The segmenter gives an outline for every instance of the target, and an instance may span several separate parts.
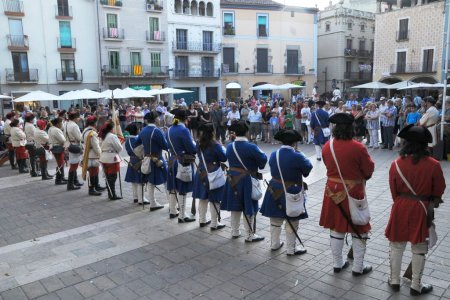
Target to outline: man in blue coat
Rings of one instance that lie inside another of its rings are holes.
[[[318,162],[322,160],[322,148],[324,144],[328,141],[330,136],[330,131],[329,126],[330,124],[329,119],[329,115],[323,108],[324,104],[325,106],[325,101],[321,100],[316,102],[316,106],[318,107],[313,114],[312,112],[310,125],[314,135],[314,140],[313,140],[315,147]]]

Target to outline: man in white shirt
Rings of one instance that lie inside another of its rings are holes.
[[[336,101],[337,98],[341,98],[341,92],[339,87],[336,87],[333,92],[333,101]]]
[[[311,141],[310,126],[311,115],[311,111],[308,105],[308,102],[304,102],[303,107],[301,110],[301,133],[303,137],[303,141],[307,142],[309,144]]]
[[[227,117],[228,123],[227,121],[227,126],[231,126],[232,122],[234,121],[238,121],[240,118],[240,114],[237,108],[236,104],[232,104],[232,110],[228,112]]]
[[[434,147],[437,143],[437,131],[436,124],[439,123],[440,118],[439,116],[439,112],[435,106],[436,102],[436,100],[431,96],[429,96],[425,98],[426,111],[423,115],[419,121],[420,126],[424,126],[429,130],[431,134],[433,139],[432,143],[428,144],[429,147]]]
[[[256,142],[256,139],[259,133],[261,132],[262,116],[261,112],[259,111],[257,106],[254,106],[252,110],[249,112],[248,116],[248,120],[250,123],[250,137],[251,141]]]
[[[380,120],[380,126],[382,143],[383,145],[385,144],[384,135],[384,127],[383,125],[386,121],[386,117],[384,114],[386,111],[388,107],[386,103],[386,99],[385,97],[381,97],[380,100],[379,108]]]

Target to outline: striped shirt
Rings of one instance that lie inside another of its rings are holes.
[[[387,113],[387,115],[383,123],[383,126],[386,127],[393,127],[395,124],[396,117],[397,113],[397,109],[394,107],[396,106],[386,107],[385,113]]]
[[[367,129],[370,130],[377,130],[380,128],[379,117],[379,111],[377,110],[373,111],[372,110],[368,111],[366,115],[367,121]]]

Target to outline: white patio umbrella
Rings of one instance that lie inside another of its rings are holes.
[[[275,90],[279,89],[279,86],[271,84],[264,84],[256,86],[250,88],[250,90]]]
[[[58,96],[48,93],[41,91],[33,91],[21,97],[15,99],[12,101],[16,103],[19,102],[25,102],[40,101],[44,101],[59,100],[59,96]]]
[[[175,94],[187,93],[191,93],[194,91],[179,89],[173,88],[167,87],[167,88],[152,90],[148,91],[150,95],[158,95]]]
[[[402,88],[410,86],[415,84],[414,82],[410,81],[403,81],[393,84],[390,85],[386,88],[389,89],[393,89],[393,90]]]
[[[307,88],[305,87],[307,86],[302,86],[294,84],[288,83],[281,85],[276,89],[282,90],[297,89]]]
[[[59,97],[59,100],[63,101],[70,100],[92,99],[97,99],[102,98],[102,94],[88,89],[84,89],[82,90],[71,91],[64,94]]]
[[[401,88],[399,88],[399,90],[412,89],[433,89],[440,88],[434,85],[435,84],[426,83],[420,82],[422,83],[417,83],[413,85]]]
[[[351,87],[351,88],[360,89],[386,89],[390,86],[387,84],[383,83],[375,81],[376,82],[371,82],[364,84],[359,85]]]
[[[1,95],[0,93],[0,99],[11,99],[12,97],[11,96]]]
[[[155,97],[148,92],[150,91],[142,90],[136,90],[129,87],[126,88],[122,90],[125,92],[128,92],[136,97],[143,98],[152,98]]]

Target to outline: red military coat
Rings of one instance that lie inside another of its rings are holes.
[[[357,199],[363,199],[365,191],[364,181],[370,179],[374,170],[374,163],[369,154],[366,148],[362,143],[352,140],[339,140],[335,139],[333,144],[335,152],[339,165],[344,180],[355,181],[351,184],[346,184],[351,196]],[[338,196],[345,198],[341,203],[348,216],[350,216],[348,201],[343,184],[331,179],[339,179],[339,174],[330,149],[330,144],[328,141],[323,148],[323,160],[327,168],[327,176],[328,178],[325,189],[322,209],[319,224],[324,227],[342,233],[352,233],[353,231],[347,220],[345,218],[338,207],[330,197]],[[371,228],[370,223],[363,226],[355,226],[360,234],[369,232]]]
[[[427,216],[424,208],[429,204],[428,201],[423,201],[412,199],[399,194],[404,193],[411,194],[411,192],[402,179],[396,169],[395,162],[392,162],[389,173],[389,180],[392,197],[394,202],[392,208],[389,221],[384,235],[392,242],[410,242],[414,244],[425,242],[429,235],[429,232],[426,223]],[[426,197],[431,196],[439,198],[443,195],[446,185],[442,169],[438,161],[430,157],[423,158],[415,166],[412,161],[412,157],[407,157],[396,160],[401,171],[417,195]]]

